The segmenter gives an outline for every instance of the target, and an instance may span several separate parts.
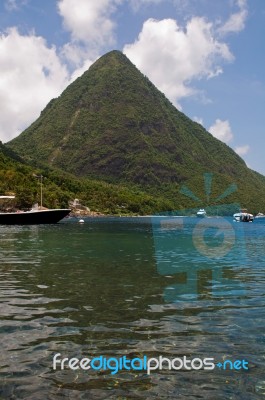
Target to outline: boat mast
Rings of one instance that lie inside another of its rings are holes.
[[[40,175],[40,179],[41,191],[41,210],[42,208],[43,194],[43,188],[42,183],[43,177],[44,176]]]
[[[39,179],[40,179],[40,206],[42,210],[43,198],[43,176],[42,174],[40,175],[33,174],[33,176]]]

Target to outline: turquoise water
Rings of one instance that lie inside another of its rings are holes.
[[[0,338],[1,342],[0,363],[0,399],[201,399],[259,399],[265,396],[265,224],[243,224],[221,219],[204,222],[194,218],[88,218],[83,225],[71,219],[56,225],[15,227],[0,226]],[[53,370],[53,357],[57,352],[66,357],[119,357],[125,355],[129,358],[156,357],[179,358],[212,357],[216,363],[226,360],[247,359],[249,370],[223,370],[216,367],[212,370],[170,370],[166,369],[153,371],[150,375],[140,370],[123,370],[116,374],[103,370]]]

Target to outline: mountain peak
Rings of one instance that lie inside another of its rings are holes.
[[[118,50],[113,50],[105,54],[95,61],[85,73],[88,73],[88,71],[107,68],[107,69],[112,68],[114,69],[119,68],[125,67],[126,65],[131,67],[136,68],[126,56],[125,54]]]
[[[105,60],[110,59],[108,60],[115,59],[120,60],[120,61],[124,60],[128,60],[128,59],[124,53],[119,50],[114,49],[105,54],[100,57],[97,61],[101,60]]]

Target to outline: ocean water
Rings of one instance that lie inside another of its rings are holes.
[[[39,226],[0,226],[0,399],[216,399],[262,399],[265,395],[265,223],[233,223],[231,219],[210,219],[155,217],[151,218],[87,218],[84,224],[78,224],[76,219],[69,219],[55,225]],[[122,368],[116,372],[106,368],[90,369],[53,368],[53,356],[58,353],[64,358],[118,358],[126,356],[128,360],[163,357],[175,361],[175,370],[164,360],[163,369],[146,370]],[[199,363],[206,358],[214,359],[214,369],[206,370]],[[187,360],[198,359],[190,370],[181,365],[185,356]]]

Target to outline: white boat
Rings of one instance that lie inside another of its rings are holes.
[[[265,220],[265,214],[261,213],[258,213],[255,217],[255,219],[260,218],[264,218]]]
[[[259,213],[255,216],[254,221],[259,222],[260,222],[264,223],[265,221],[265,214],[261,213]]]
[[[197,217],[203,218],[206,217],[206,213],[205,209],[201,209],[197,212],[196,216],[197,214]]]
[[[249,213],[248,213],[246,209],[241,209],[240,212],[233,214],[233,217],[235,221],[240,222],[253,222],[254,218],[253,214]]]

